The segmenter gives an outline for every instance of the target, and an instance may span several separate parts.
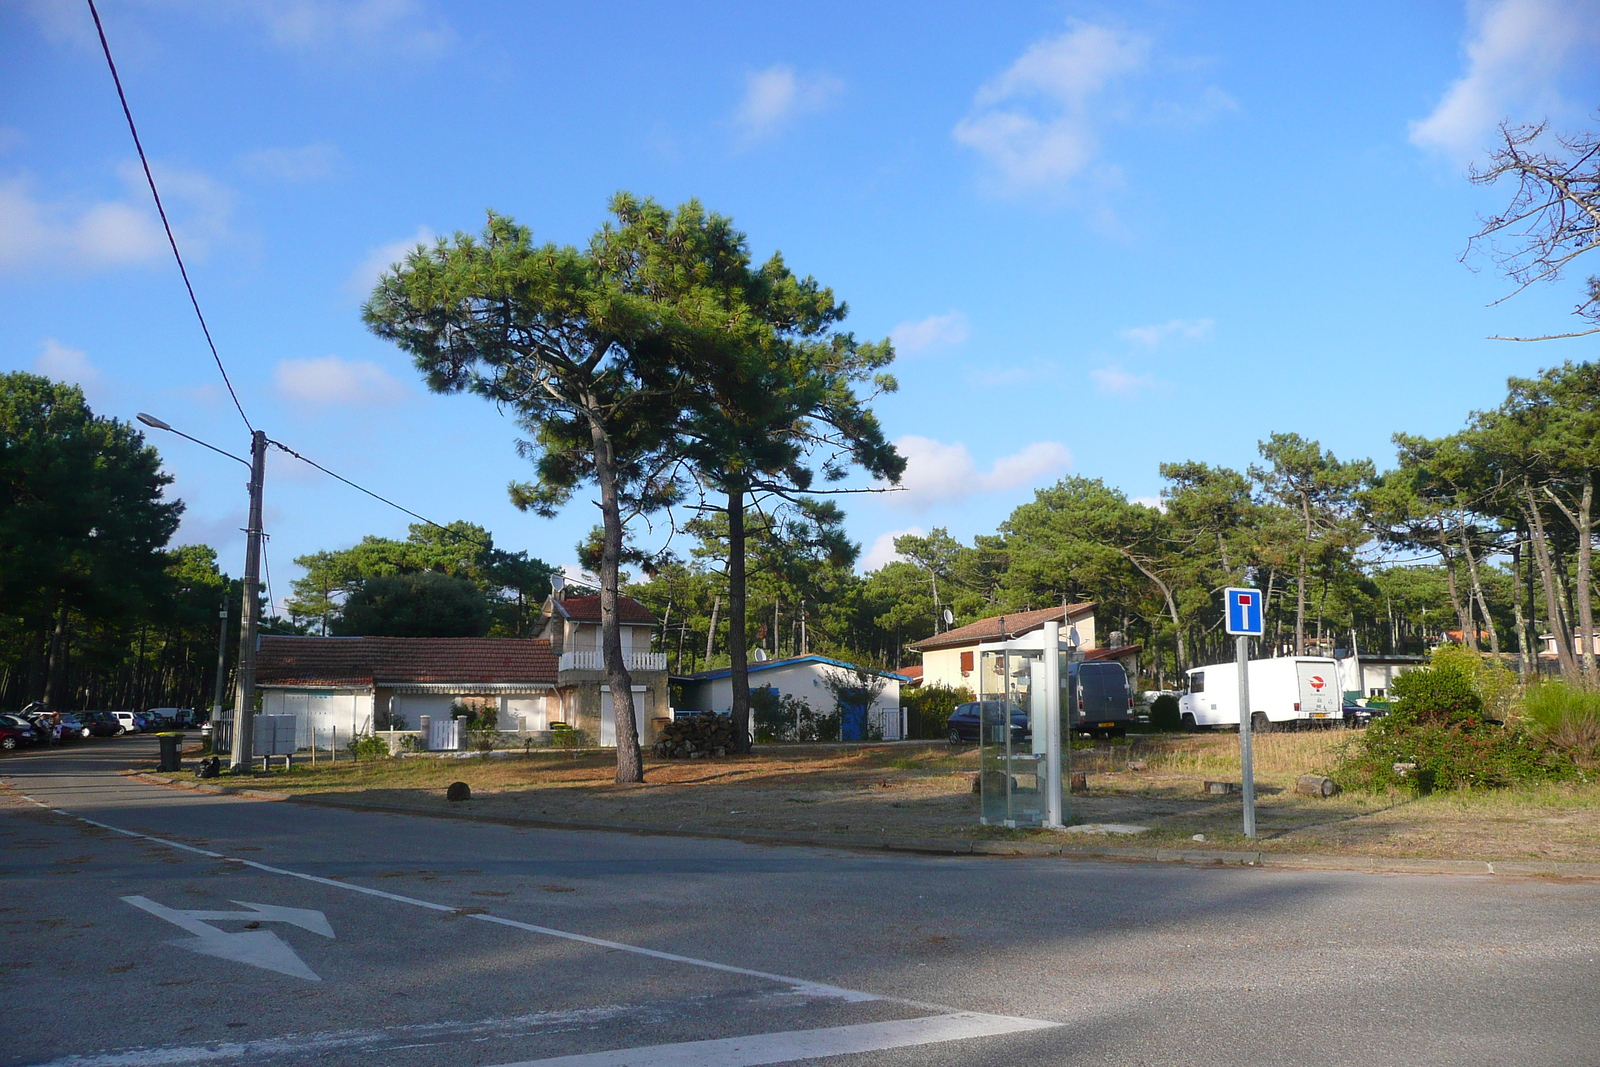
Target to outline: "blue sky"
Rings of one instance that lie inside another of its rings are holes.
[[[1269,432],[1293,429],[1345,455],[1390,462],[1393,431],[1444,434],[1501,397],[1506,376],[1596,354],[1593,338],[1533,346],[1486,340],[1489,334],[1565,331],[1580,283],[1575,278],[1487,307],[1509,289],[1487,261],[1457,262],[1477,219],[1511,195],[1464,181],[1503,117],[1581,128],[1600,103],[1600,2],[1581,0],[1304,5],[1223,3],[455,4],[412,0],[103,0],[106,29],[211,328],[251,418],[277,439],[431,518],[480,521],[506,546],[565,564],[596,513],[582,497],[554,522],[516,512],[504,486],[528,473],[513,451],[514,425],[478,399],[429,395],[404,356],[364,331],[357,309],[377,272],[419,238],[478,228],[491,206],[556,241],[582,243],[619,188],[675,204],[691,196],[735,219],[760,257],[776,249],[847,299],[858,336],[896,338],[901,391],[876,407],[910,461],[905,493],[849,500],[850,528],[876,564],[894,532],[944,525],[962,539],[993,530],[1015,505],[1066,473],[1100,477],[1136,498],[1157,496],[1160,461],[1190,459],[1245,467]],[[222,447],[247,448],[157,225],[85,5],[73,0],[17,0],[0,9],[0,365],[81,382],[97,411],[127,419],[143,409]],[[273,457],[266,496],[275,594],[286,594],[294,555],[403,531],[408,519],[291,460]],[[177,438],[156,436],[188,511],[179,539],[216,544],[230,572],[242,567],[243,471]]]

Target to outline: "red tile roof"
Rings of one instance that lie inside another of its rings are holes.
[[[896,668],[896,672],[910,679],[912,685],[918,685],[922,682],[924,675],[924,669],[921,665]]]
[[[1004,620],[1006,635],[1015,636],[1040,628],[1047,621],[1066,621],[1073,618],[1080,618],[1092,612],[1094,603],[1088,602],[1067,606],[1012,613],[979,620],[909,645],[912,649],[923,651],[974,644],[981,642],[1001,638],[1001,621]]]
[[[600,596],[572,596],[556,602],[567,617],[576,621],[599,623],[601,618]],[[658,621],[649,610],[636,600],[620,594],[617,599],[619,622],[623,623],[651,625]]]
[[[425,683],[556,684],[558,661],[546,639],[464,638],[317,637],[263,636],[257,657],[257,683],[268,686],[305,685],[357,686]]]

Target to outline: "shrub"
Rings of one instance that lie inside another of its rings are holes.
[[[953,688],[938,684],[902,691],[902,704],[911,712],[907,717],[918,724],[917,734],[922,738],[942,738],[947,728],[949,718],[959,704],[973,701],[975,697],[971,690],[965,687]]]
[[[345,746],[353,758],[357,760],[363,758],[373,759],[390,758],[391,752],[387,740],[374,734],[368,733],[359,735]]]
[[[1462,723],[1483,720],[1484,701],[1476,687],[1471,665],[1450,658],[1441,660],[1432,666],[1407,672],[1394,679],[1391,690],[1395,698],[1394,714],[1407,716],[1419,723],[1438,724]]]
[[[412,752],[419,752],[425,750],[425,739],[419,734],[407,733],[399,739],[400,746],[403,751]]]
[[[756,730],[756,740],[766,742],[790,742],[835,741],[839,736],[840,715],[838,711],[818,713],[808,702],[791,694],[778,694],[770,685],[751,690],[751,708]],[[869,730],[876,724],[869,722]],[[881,740],[881,726],[878,730]]]
[[[1434,789],[1502,786],[1566,776],[1571,768],[1538,739],[1485,716],[1483,695],[1476,684],[1478,675],[1473,663],[1456,656],[1439,657],[1432,666],[1403,674],[1393,682],[1394,710],[1345,746],[1333,775],[1343,787],[1357,789],[1403,788],[1424,792]],[[1402,774],[1394,769],[1396,764],[1415,764],[1415,770]]]
[[[1149,725],[1155,730],[1178,730],[1181,726],[1181,722],[1178,698],[1169,694],[1162,694],[1155,699],[1150,706]]]
[[[1566,755],[1578,767],[1592,769],[1600,765],[1600,693],[1581,690],[1565,680],[1552,680],[1530,686],[1522,698],[1521,711],[1530,733]]]
[[[588,746],[588,739],[586,734],[583,730],[574,728],[564,723],[553,723],[551,729],[551,743],[553,747],[568,749],[576,749]]]
[[[1436,669],[1443,668],[1464,676],[1482,701],[1482,710],[1490,718],[1503,721],[1508,718],[1517,695],[1519,682],[1517,676],[1505,666],[1462,646],[1446,644],[1434,649],[1430,657],[1430,666]]]

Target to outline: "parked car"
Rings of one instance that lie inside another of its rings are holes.
[[[1364,727],[1370,724],[1372,716],[1371,710],[1349,701],[1345,701],[1342,705],[1342,713],[1344,726],[1348,728]]]
[[[1068,670],[1068,699],[1072,708],[1071,724],[1075,731],[1105,737],[1124,736],[1135,720],[1135,703],[1124,668],[1115,661],[1090,661],[1070,663]]]
[[[35,727],[33,723],[18,714],[0,714],[0,725],[9,730],[14,731],[21,745],[32,745],[40,743],[44,740],[45,735]]]
[[[12,751],[33,743],[31,735],[19,727],[7,722],[0,722],[0,750]]]
[[[980,724],[995,727],[1000,726],[1004,719],[1003,705],[1009,707],[1013,742],[1020,742],[1032,739],[1027,712],[1015,705],[1006,705],[1000,700],[977,701],[960,704],[948,719],[948,738],[951,743],[978,742],[980,733]]]
[[[91,736],[90,730],[86,724],[79,716],[71,714],[63,714],[60,718],[61,739],[81,740]]]
[[[124,733],[136,733],[141,732],[140,718],[132,711],[116,711],[110,713],[118,723]]]
[[[110,713],[104,712],[85,712],[81,717],[88,732],[86,736],[101,737],[108,737],[115,736],[121,732],[121,727]]]

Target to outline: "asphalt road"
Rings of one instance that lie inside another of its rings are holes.
[[[1600,882],[1084,863],[1057,859],[883,855],[678,838],[522,829],[195,794],[126,779],[115,772],[154,742],[130,738],[0,759],[0,1064],[144,1065],[235,1064],[493,1065],[538,1063],[586,1067],[824,1062],[855,1065],[1073,1065],[1600,1064]]]

